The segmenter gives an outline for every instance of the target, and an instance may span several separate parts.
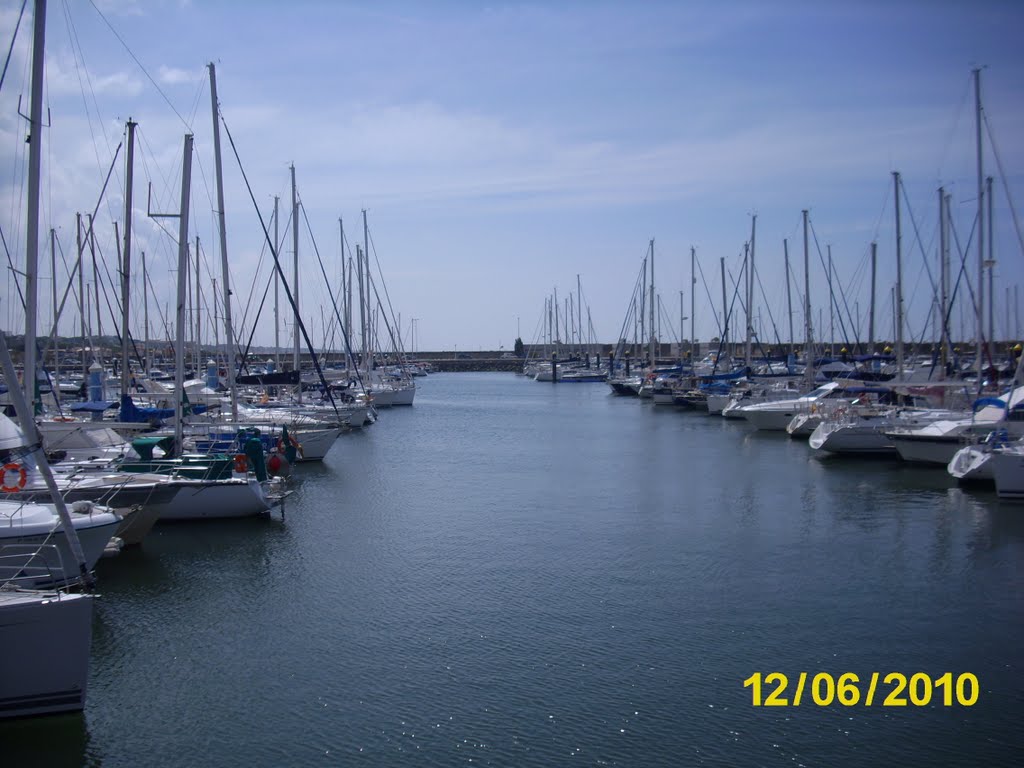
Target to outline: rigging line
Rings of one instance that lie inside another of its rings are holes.
[[[757,282],[760,289],[763,301],[771,323],[777,345],[781,346],[782,343],[776,323],[764,290],[763,283],[758,276]]]
[[[369,239],[371,247],[374,253],[376,263],[378,268],[378,272],[388,305],[388,308],[393,322],[395,319],[395,314],[390,299],[386,283],[383,278],[383,274],[376,251],[375,244],[373,237],[368,228]],[[401,346],[401,338],[396,345],[396,351],[399,356],[400,360],[404,357],[404,350]],[[390,334],[392,332],[387,322],[387,318],[385,316],[385,324]],[[377,293],[375,284],[374,286],[374,292]],[[394,343],[393,333],[392,335],[392,342]]]
[[[348,331],[341,319],[334,294],[320,255],[312,230],[304,204],[300,202],[300,206],[320,269],[331,300],[331,305],[339,327],[343,335],[347,359],[355,358],[350,342]],[[356,376],[361,388],[366,389],[356,366]],[[385,326],[388,320],[385,316]],[[392,334],[392,341],[394,344],[394,338]],[[402,346],[399,341],[398,347]]]
[[[88,242],[95,220],[95,216],[102,202],[119,154],[121,147],[120,143],[115,152],[105,180],[96,203],[90,222],[82,242]],[[83,259],[81,255],[76,261],[75,269],[72,272],[66,289],[60,305],[60,309],[55,318],[55,323],[50,335],[55,335],[56,331],[56,325],[62,311],[69,292],[74,282],[74,278],[81,266]],[[80,309],[85,300],[85,297],[78,297],[78,301]]]
[[[714,311],[714,304],[711,296],[709,287],[701,265],[699,261],[696,261],[697,266],[709,303],[712,308],[712,314],[714,318],[719,335],[720,337],[722,333],[722,326],[718,319],[717,312]],[[694,310],[691,307],[691,312]]]
[[[23,311],[25,310],[26,306],[24,295],[20,284],[19,273],[15,267],[3,233],[2,227],[0,227],[0,241],[2,241],[7,258],[9,269],[14,277],[14,283],[16,287]]]
[[[959,285],[962,278],[967,287],[972,308],[976,311],[978,301],[966,270],[966,262],[968,253],[978,225],[978,218],[976,214],[968,240],[966,248],[961,248],[959,238],[954,221],[950,219],[949,224],[961,258],[961,264],[953,292],[954,298],[950,303],[950,315],[955,301],[955,296],[958,291]],[[978,328],[975,333],[984,341],[984,328]],[[982,349],[989,350],[989,344],[984,344]],[[978,380],[979,390],[982,382]],[[988,355],[991,361],[990,350]]]
[[[174,113],[190,133],[193,127],[187,123],[166,95],[136,56],[99,8],[93,0],[89,0],[90,4],[94,9],[126,51],[139,67]]]
[[[294,297],[286,279],[276,249],[271,248],[271,253],[274,259],[274,264],[289,303],[295,315],[294,319],[301,332],[309,350],[313,364],[326,394],[336,415],[340,415],[332,393],[320,366],[319,361],[303,322],[297,310]],[[265,223],[254,196],[231,133],[225,119],[221,113],[220,117],[244,182],[260,223],[266,241],[272,242]],[[301,387],[301,374],[299,386]]]
[[[2,87],[6,76],[13,52],[14,47],[17,39],[17,36],[27,3],[27,0],[23,0],[20,12],[13,32],[10,46],[4,64],[2,74],[0,74],[0,92],[2,92]]]
[[[248,294],[248,298],[239,325],[240,330],[246,328],[248,321],[249,313],[252,306],[253,299],[257,282],[259,278],[266,252],[266,243],[264,243],[261,249]],[[259,321],[260,313],[258,312],[253,321],[254,328]]]
[[[98,168],[102,168],[102,162],[100,156],[96,134],[96,130],[93,120],[93,114],[86,96],[86,85],[82,79],[82,72],[85,71],[85,79],[88,84],[88,91],[92,97],[92,104],[95,109],[96,119],[101,121],[101,113],[88,70],[85,65],[84,53],[78,37],[77,30],[71,18],[70,9],[65,1],[62,5],[64,13],[69,42],[73,57],[75,72],[83,102],[83,106],[87,121]],[[106,139],[106,132],[102,134],[109,154],[110,148],[109,143]]]
[[[1004,189],[1011,214],[1015,231],[1023,254],[1024,252],[1024,238],[1021,231],[1020,224],[1007,181],[1008,178],[1003,166],[1000,154],[998,150],[992,128],[988,118],[987,113],[983,113],[983,117],[993,153]]]
[[[903,197],[914,230],[916,242],[921,253],[924,264],[932,291],[932,298],[935,299],[938,295],[939,289],[932,273],[928,258],[923,245],[917,223],[912,209],[910,205],[910,200],[901,175],[899,181],[904,194]]]
[[[838,303],[836,302],[833,287],[833,274],[837,271],[833,265],[831,270],[826,267],[824,259],[813,223],[809,218],[809,223],[811,231],[819,257],[819,260],[828,275],[827,283],[829,288],[830,296],[830,312],[833,303],[838,309]],[[849,335],[846,329],[841,310],[837,312],[839,318],[840,330],[845,345],[849,347],[850,343]],[[835,280],[839,283],[840,294],[852,323],[852,316],[845,298],[845,291],[843,291],[841,281]],[[834,339],[831,339],[829,344],[834,343]]]

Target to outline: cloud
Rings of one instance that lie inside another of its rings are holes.
[[[169,85],[194,84],[196,81],[205,77],[205,71],[193,71],[160,65],[157,75],[157,79],[160,83]]]

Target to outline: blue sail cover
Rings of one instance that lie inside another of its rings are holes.
[[[145,423],[150,423],[156,420],[160,421],[174,417],[175,408],[164,408],[142,407],[136,406],[129,395],[122,395],[119,418],[122,422]],[[208,410],[207,405],[198,405],[186,404],[185,413],[201,414]]]

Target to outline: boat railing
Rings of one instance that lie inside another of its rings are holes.
[[[35,589],[42,585],[52,586],[59,585],[71,580],[75,570],[66,568],[60,548],[53,544],[9,543],[0,546],[0,586],[18,588]]]

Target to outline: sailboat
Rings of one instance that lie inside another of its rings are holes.
[[[0,718],[82,710],[85,704],[91,643],[93,596],[86,593],[72,594],[59,591],[39,591],[17,581],[0,579],[0,643],[5,661],[0,679]],[[41,153],[42,101],[46,0],[35,0],[30,120],[31,142],[29,164],[26,285],[36,290],[35,266],[38,244],[39,176]],[[17,380],[5,340],[0,332],[0,356],[12,398],[18,405],[24,424],[38,446],[39,440],[26,399],[14,384]],[[67,510],[57,493],[53,498],[63,535],[88,586],[88,563]],[[25,381],[34,382],[34,337],[31,352]],[[34,331],[35,317],[27,318],[26,329]],[[33,295],[29,307],[35,312],[35,299]],[[0,548],[0,563],[5,559]]]

